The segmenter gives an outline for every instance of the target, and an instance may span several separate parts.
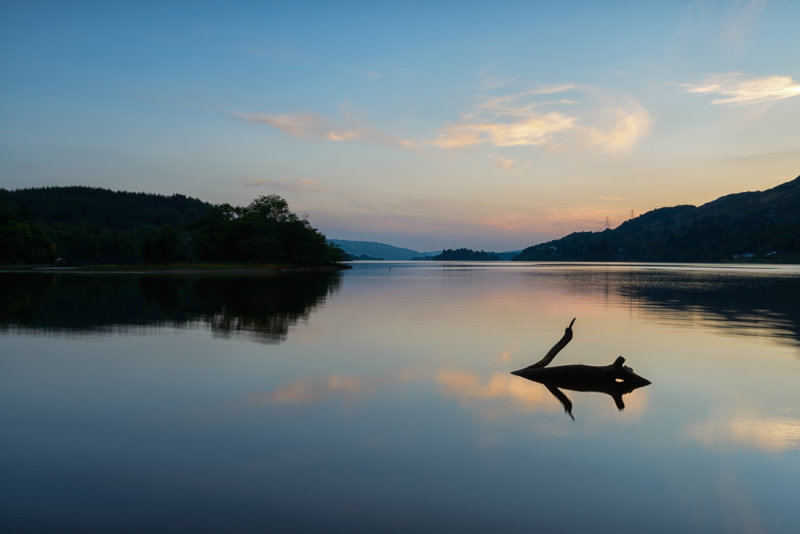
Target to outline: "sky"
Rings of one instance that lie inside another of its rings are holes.
[[[329,238],[377,241],[422,251],[462,247],[497,251],[516,250],[577,231],[603,229],[660,206],[705,203],[725,194],[770,188],[800,175],[800,1],[471,2],[337,2],[3,1],[0,5],[0,187],[8,189],[63,185],[83,185],[169,195],[179,193],[217,204],[247,205],[259,195],[278,194]]]

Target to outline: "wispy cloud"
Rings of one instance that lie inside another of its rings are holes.
[[[498,88],[512,85],[516,80],[515,76],[510,76],[500,73],[498,64],[492,64],[480,70],[478,74],[480,81],[480,86],[485,90]]]
[[[552,107],[554,103],[550,101],[540,101],[538,97],[569,91],[574,87],[571,83],[566,85],[539,87],[520,92],[487,96],[482,97],[475,105],[475,109],[465,112],[461,112],[459,121],[444,126],[436,139],[426,144],[443,148],[454,148],[482,144],[488,144],[495,147],[532,146],[547,144],[555,133],[573,128],[576,122],[576,118],[560,111],[546,108]]]
[[[288,134],[301,138],[322,137],[333,128],[331,123],[322,117],[312,114],[301,114],[297,113],[285,114],[260,114],[236,112],[235,111],[230,114],[236,118],[246,122],[269,125]]]
[[[325,139],[336,142],[357,141],[395,147],[410,148],[415,144],[408,140],[390,136],[370,126],[369,121],[355,111],[349,102],[345,101],[340,107],[341,119],[337,122],[321,115],[305,113],[273,114],[245,113],[234,111],[229,114],[240,120],[251,123],[269,125],[289,135],[305,139]]]
[[[524,91],[486,96],[479,99],[472,110],[461,112],[458,122],[445,125],[435,139],[427,142],[428,145],[448,149],[478,145],[486,145],[495,147],[546,146],[555,147],[580,145],[593,147],[602,151],[616,154],[629,152],[649,131],[652,120],[646,109],[633,99],[619,95],[613,96],[597,88],[581,86],[573,83],[533,87]],[[494,162],[507,169],[514,168],[515,160],[493,158]]]
[[[512,173],[518,173],[531,165],[530,161],[517,160],[500,155],[492,155],[491,158],[493,163],[503,168]]]
[[[736,72],[721,74],[713,74],[706,77],[702,82],[681,84],[688,93],[714,95],[718,96],[711,103],[715,105],[748,105],[772,102],[794,97],[800,95],[800,82],[795,81],[790,75],[775,75],[763,77],[747,77],[742,73]]]
[[[594,125],[588,126],[587,132],[591,144],[599,147],[608,153],[617,154],[629,153],[636,145],[650,130],[652,122],[651,116],[645,108],[636,102],[631,101],[625,106],[610,108],[605,111],[606,117]]]
[[[723,28],[723,35],[728,42],[736,46],[740,46],[748,35],[752,32],[767,3],[767,0],[751,0],[735,6],[725,21]]]
[[[598,88],[579,86],[572,83],[538,86],[526,90],[479,97],[471,109],[457,112],[458,120],[444,125],[433,139],[413,140],[389,135],[371,126],[364,113],[358,113],[347,100],[340,107],[341,117],[337,120],[311,113],[261,114],[234,111],[230,113],[234,118],[251,123],[268,125],[292,136],[305,139],[322,139],[337,142],[361,142],[406,149],[414,149],[426,146],[447,149],[474,146],[483,146],[499,148],[545,146],[556,148],[592,147],[601,151],[616,154],[629,152],[648,133],[651,119],[646,109],[633,99],[619,95],[611,96]],[[528,162],[501,155],[492,155],[493,162],[511,172],[517,172],[528,166]]]
[[[246,187],[266,187],[274,189],[278,189],[288,191],[299,191],[319,193],[327,193],[335,191],[332,187],[326,186],[314,180],[301,180],[293,182],[276,180],[244,177],[238,177],[232,179]]]
[[[550,141],[553,133],[569,129],[574,126],[575,119],[556,112],[541,115],[531,115],[523,120],[504,123],[498,122],[488,122],[458,123],[445,126],[442,133],[433,141],[427,144],[444,148],[452,148],[487,143],[497,147],[524,146],[532,146],[545,144]]]

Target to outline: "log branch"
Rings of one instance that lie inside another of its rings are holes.
[[[570,342],[573,337],[572,325],[573,325],[576,319],[574,317],[567,328],[566,328],[563,336],[550,350],[541,360],[525,368],[526,369],[531,369],[546,367],[564,347]]]
[[[573,404],[569,398],[557,387],[552,385],[545,384],[545,386],[550,392],[553,395],[561,402],[563,406],[565,411],[574,422],[575,419],[572,413]]]

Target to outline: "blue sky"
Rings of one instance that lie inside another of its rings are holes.
[[[768,188],[800,175],[800,2],[4,2],[0,11],[0,188],[77,184],[166,194],[181,193],[216,203],[246,204],[259,195],[276,192],[329,237],[383,241],[420,250],[462,247],[504,250],[520,248],[577,230],[595,230],[659,206],[705,202],[727,193]]]

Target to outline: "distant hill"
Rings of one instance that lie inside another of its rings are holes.
[[[434,251],[420,252],[410,249],[402,248],[379,242],[355,241],[336,239],[330,239],[329,241],[338,246],[355,259],[364,259],[394,261],[417,260],[431,260],[445,252],[443,251]],[[493,252],[487,253],[498,257],[493,259],[497,259],[505,261],[510,260],[519,254],[519,250],[514,251],[498,252]],[[473,257],[471,261],[476,261]]]
[[[446,249],[442,251],[443,252],[430,259],[441,261],[498,261],[500,260],[499,256],[491,252],[479,251],[463,248],[458,249]]]
[[[344,240],[340,239],[329,239],[330,242],[338,246],[348,254],[356,258],[364,256],[373,259],[380,259],[390,261],[396,261],[411,260],[418,257],[433,256],[439,252],[426,253],[417,251],[410,249],[397,247],[383,243],[377,242]]]
[[[630,261],[712,262],[748,259],[794,262],[800,261],[800,177],[765,191],[747,192],[727,195],[701,206],[682,205],[656,209],[625,222],[615,229],[598,232],[576,232],[559,239],[526,248],[513,260],[528,261]]]
[[[518,255],[522,251],[518,250],[513,251],[497,252],[491,252],[499,257],[498,258],[502,261],[507,261],[511,260]]]
[[[168,196],[153,194],[113,191],[96,187],[69,186],[65,187],[50,187],[10,190],[0,189],[0,206],[11,212],[24,211],[44,232],[54,244],[58,255],[80,262],[102,263],[106,262],[123,263],[134,263],[138,261],[140,249],[147,238],[154,235],[161,226],[168,225],[177,229],[184,225],[200,218],[212,208],[211,204],[179,194]]]

